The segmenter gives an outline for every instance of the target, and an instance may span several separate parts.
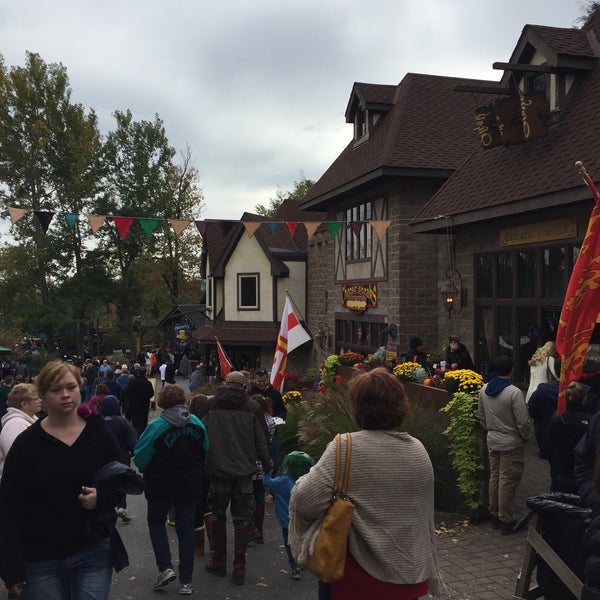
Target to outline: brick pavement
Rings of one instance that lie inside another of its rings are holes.
[[[439,527],[438,544],[439,566],[444,580],[448,587],[448,594],[444,598],[455,600],[509,600],[513,598],[517,578],[521,570],[526,546],[526,531],[502,536],[498,530],[493,530],[488,523],[473,525],[462,522],[445,522],[446,529]],[[517,491],[517,511],[520,517],[527,513],[526,501],[528,497],[548,492],[550,480],[548,462],[538,458],[536,441],[531,441],[526,445],[524,477]]]

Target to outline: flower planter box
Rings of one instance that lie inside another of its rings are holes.
[[[452,394],[446,390],[411,382],[402,382],[410,403],[414,403],[419,405],[429,411],[437,412],[452,399]]]

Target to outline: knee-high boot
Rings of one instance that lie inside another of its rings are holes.
[[[212,527],[214,543],[213,550],[214,548],[213,556],[207,559],[205,566],[205,570],[209,573],[221,576],[226,576],[226,557],[227,553],[226,546],[226,521],[212,521]]]
[[[206,528],[202,527],[195,530],[195,554],[198,556],[205,556],[205,547],[204,549],[205,541],[205,529]]]
[[[241,585],[245,583],[246,569],[246,553],[249,533],[253,525],[240,526],[235,524],[234,535],[234,559],[233,563],[234,569],[232,576],[233,583],[237,585]]]

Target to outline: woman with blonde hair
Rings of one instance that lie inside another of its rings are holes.
[[[528,362],[530,369],[530,381],[526,396],[526,402],[528,403],[531,396],[540,384],[559,379],[561,373],[557,373],[555,367],[555,360],[558,356],[554,341],[548,341],[541,347],[536,350],[531,358]]]
[[[8,396],[7,404],[8,408],[7,413],[3,416],[1,421],[2,425],[0,432],[0,480],[1,478],[5,460],[9,450],[17,436],[37,420],[36,414],[40,411],[41,401],[33,384],[21,383],[13,387]]]

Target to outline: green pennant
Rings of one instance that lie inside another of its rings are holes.
[[[334,239],[339,231],[343,224],[343,222],[330,222],[329,221],[328,226],[330,233],[331,239]]]
[[[148,237],[150,236],[158,224],[159,219],[140,218],[139,221],[142,228]]]

